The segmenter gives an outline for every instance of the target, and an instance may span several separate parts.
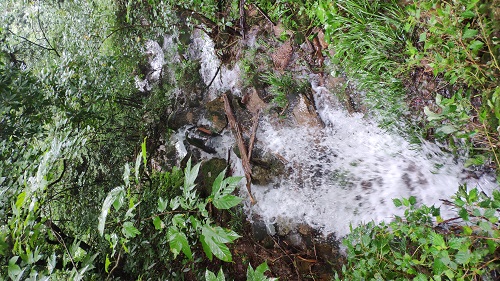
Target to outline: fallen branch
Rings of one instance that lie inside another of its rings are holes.
[[[255,116],[253,122],[251,135],[248,148],[248,157],[249,161],[251,160],[252,152],[254,144],[256,133],[258,125],[258,121],[260,116],[260,109]]]
[[[242,135],[242,131],[240,125],[236,120],[232,110],[230,102],[226,94],[223,94],[225,112],[234,135],[237,141],[238,147],[240,152],[241,158],[246,180],[247,181],[246,186],[252,205],[256,203],[256,201],[251,192],[251,169],[247,152],[247,148],[245,146]]]
[[[245,33],[246,25],[245,8],[245,0],[240,0],[239,3],[240,20],[240,24],[241,34],[243,39],[246,39]]]

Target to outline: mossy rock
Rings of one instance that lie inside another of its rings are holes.
[[[202,162],[197,180],[198,180],[198,184],[197,189],[202,197],[204,198],[208,197],[211,193],[212,189],[212,185],[217,176],[227,167],[227,162],[225,159],[217,158],[213,158],[206,161]]]

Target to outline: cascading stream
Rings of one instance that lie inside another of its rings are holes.
[[[405,138],[387,132],[378,127],[376,123],[363,119],[361,115],[350,115],[342,108],[338,106],[334,96],[327,88],[317,86],[315,75],[311,75],[310,79],[318,113],[325,125],[324,127],[308,127],[300,126],[290,127],[279,125],[268,117],[261,118],[257,136],[259,145],[285,162],[287,170],[286,176],[280,176],[271,184],[264,186],[251,186],[258,204],[251,206],[247,201],[246,208],[250,218],[258,216],[270,225],[280,220],[292,221],[296,223],[306,223],[320,230],[325,234],[334,233],[339,237],[346,235],[349,231],[349,224],[355,225],[373,220],[377,222],[390,220],[395,215],[400,215],[403,211],[393,206],[392,198],[415,196],[419,203],[430,205],[440,205],[439,199],[449,199],[458,189],[461,184],[466,184],[470,187],[476,187],[487,193],[498,187],[493,179],[484,176],[479,179],[467,179],[464,170],[464,161],[442,151],[437,145],[423,141],[422,144],[411,144]],[[205,36],[195,33],[190,50],[190,57],[201,61],[201,72],[204,82],[208,85],[215,75],[220,64],[215,55],[212,42]],[[239,78],[238,67],[231,70],[223,66],[216,76],[208,94],[210,99],[227,90],[239,93],[236,82]],[[218,150],[219,157],[224,157],[234,141],[227,131],[222,136]],[[239,160],[234,163],[235,175],[244,175]],[[246,197],[246,189],[242,184],[241,195]],[[443,210],[442,213],[445,218],[447,211]],[[230,159],[238,159],[233,155]]]
[[[448,199],[457,191],[460,184],[466,183],[470,186],[476,186],[488,194],[495,184],[485,177],[478,180],[465,179],[463,161],[443,152],[434,144],[424,142],[420,145],[412,145],[402,137],[390,134],[364,119],[359,115],[350,116],[344,109],[335,106],[334,97],[326,88],[315,86],[313,80],[313,85],[318,113],[325,124],[325,128],[276,128],[267,120],[263,120],[258,131],[258,138],[269,151],[286,159],[291,175],[280,179],[271,186],[256,186],[253,190],[258,203],[251,209],[266,221],[272,223],[279,217],[310,224],[326,233],[336,233],[338,237],[347,234],[351,223],[355,225],[373,220],[378,222],[390,220],[395,214],[401,214],[403,210],[393,207],[392,198],[415,196],[419,203],[440,205],[439,199]]]

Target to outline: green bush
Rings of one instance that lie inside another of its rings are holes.
[[[500,254],[498,250],[500,243],[500,232],[498,228],[500,200],[500,192],[495,190],[491,198],[475,189],[468,191],[462,186],[455,196],[453,202],[444,201],[453,207],[457,216],[443,221],[440,216],[440,209],[423,205],[417,208],[415,198],[403,199],[394,199],[394,205],[406,207],[403,217],[396,216],[393,222],[377,224],[371,223],[354,228],[348,236],[342,241],[347,248],[348,263],[342,269],[343,280],[492,280],[496,270],[500,269]],[[338,273],[335,280],[341,280]]]

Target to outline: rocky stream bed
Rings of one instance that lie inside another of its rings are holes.
[[[487,174],[476,175],[465,171],[462,160],[444,152],[437,145],[423,141],[423,145],[414,145],[401,136],[393,135],[379,128],[375,120],[363,102],[364,93],[356,92],[354,84],[342,76],[331,76],[334,65],[330,65],[327,55],[330,51],[321,30],[317,28],[309,30],[307,35],[315,39],[296,38],[279,24],[271,24],[251,9],[246,37],[233,39],[222,47],[202,30],[195,29],[188,41],[190,47],[181,55],[171,51],[172,37],[166,36],[162,45],[152,41],[148,47],[149,67],[147,78],[138,82],[139,88],[145,91],[150,83],[156,83],[168,75],[168,69],[164,68],[165,57],[178,62],[185,60],[195,62],[187,83],[180,89],[173,105],[165,110],[161,124],[156,128],[157,136],[150,144],[155,150],[151,165],[159,170],[169,170],[173,165],[181,166],[189,158],[202,164],[199,180],[199,191],[202,196],[207,194],[216,175],[227,168],[227,174],[251,178],[251,191],[256,201],[251,202],[244,180],[239,195],[245,198],[244,207],[228,212],[210,210],[221,225],[232,227],[243,237],[237,240],[233,248],[234,262],[224,270],[237,280],[244,280],[247,264],[257,265],[267,260],[272,275],[283,280],[330,280],[334,271],[339,269],[344,259],[337,239],[348,233],[350,223],[357,224],[371,220],[380,221],[387,220],[402,211],[392,206],[391,198],[416,196],[420,203],[433,204],[454,193],[459,184],[467,182],[479,185],[486,192],[494,188]],[[414,115],[419,116],[424,105],[432,106],[435,97],[429,87],[439,87],[439,79],[417,72],[409,83],[408,104]],[[244,167],[235,129],[228,123],[228,105],[240,129],[242,141],[249,155],[250,177]],[[270,76],[288,80],[284,90],[285,102],[278,106]],[[206,266],[216,272],[222,264],[215,262]]]

